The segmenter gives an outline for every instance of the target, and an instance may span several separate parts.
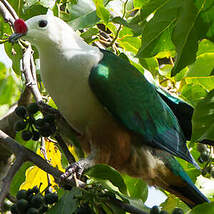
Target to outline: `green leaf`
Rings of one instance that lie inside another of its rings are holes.
[[[142,199],[143,202],[145,202],[148,196],[148,187],[147,185],[142,179],[138,178],[134,178],[127,175],[124,175],[123,177],[127,187],[128,191],[130,195],[130,197],[140,199]]]
[[[142,66],[153,74],[153,75],[156,74],[159,68],[158,60],[154,57],[150,57],[152,58],[139,58],[139,61]]]
[[[207,94],[207,92],[202,86],[198,85],[188,84],[189,85],[185,85],[182,87],[181,94],[181,98],[182,98],[192,105],[195,106],[196,106],[197,103],[201,100],[205,98]]]
[[[89,28],[87,31],[82,33],[81,36],[85,41],[86,42],[89,44],[89,43],[93,42],[96,38],[96,37],[99,32],[100,31],[96,28]]]
[[[195,77],[185,78],[186,83],[189,84],[199,85],[203,87],[205,90],[210,91],[214,89],[214,76],[210,76],[208,77]]]
[[[8,42],[4,44],[5,51],[8,56],[12,61],[12,66],[13,70],[16,74],[20,74],[20,66],[21,66],[20,62],[22,58],[22,52],[21,48],[17,43],[13,44],[12,44]]]
[[[176,26],[172,35],[172,40],[176,47],[177,55],[177,56],[174,68],[172,70],[172,74],[173,76],[185,67],[190,64],[194,62],[196,55],[196,54],[198,47],[198,40],[202,38],[206,32],[207,28],[202,21],[200,15],[200,13],[204,6],[204,2],[207,0],[200,1],[200,6],[199,4],[197,9],[194,3],[194,0],[185,0],[179,12],[179,15],[176,24]]]
[[[34,16],[39,15],[46,14],[48,9],[48,8],[45,7],[39,4],[34,4],[36,5],[32,5],[31,7],[28,7],[23,10],[23,14],[22,19],[26,20]]]
[[[133,0],[134,8],[139,8],[143,7],[143,6],[145,3],[145,1],[141,0]]]
[[[156,11],[163,6],[169,1],[167,0],[140,0],[142,4],[141,17],[142,20],[146,19],[150,14],[155,13],[155,11]]]
[[[206,98],[198,102],[198,105],[197,105],[193,114],[192,122],[193,126],[193,130],[192,139],[191,139],[193,142],[198,141],[200,141],[204,139],[214,140],[214,90],[212,90],[206,97]]]
[[[127,188],[125,183],[122,177],[118,171],[117,171],[113,168],[107,165],[103,164],[97,164],[89,169],[86,173],[88,175],[95,178],[109,180],[115,186],[119,188],[120,192],[127,194]]]
[[[12,181],[10,188],[10,192],[14,197],[18,191],[20,186],[25,180],[25,173],[28,168],[32,166],[32,163],[28,162],[24,163],[13,178]]]
[[[103,0],[93,0],[96,6],[96,13],[99,18],[104,21],[105,24],[107,24],[109,20],[110,16],[110,14],[108,10],[106,9],[105,9],[104,5]]]
[[[210,203],[205,203],[198,205],[192,209],[193,210],[189,213],[192,214],[203,214],[201,213],[205,214],[209,214],[214,213],[214,202]]]
[[[47,213],[50,214],[69,214],[67,213],[71,214],[75,213],[79,205],[79,200],[75,197],[81,197],[81,190],[79,188],[73,187],[71,191],[65,191],[65,193],[61,198],[56,204],[56,205],[49,209]]]
[[[157,7],[157,12],[155,13],[153,18],[147,23],[146,23],[142,33],[142,45],[138,52],[138,57],[148,58],[149,57],[155,56],[158,52],[173,50],[174,46],[171,40],[171,35],[174,24],[176,20],[177,12],[181,4],[181,0],[170,0],[172,1],[163,2],[163,3],[158,9]]]
[[[69,22],[67,23],[71,25],[74,30],[81,30],[85,28],[94,26],[99,20],[100,20],[96,14],[96,11],[93,11],[88,14],[84,15]]]

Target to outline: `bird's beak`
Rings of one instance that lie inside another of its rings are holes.
[[[14,33],[9,37],[8,41],[9,39],[9,42],[13,43],[17,42],[18,39],[25,35],[26,34],[18,33]]]
[[[9,37],[9,42],[14,43],[20,38],[25,35],[26,35],[26,34],[28,30],[27,26],[25,21],[21,19],[16,19],[14,23],[14,31],[16,32]]]

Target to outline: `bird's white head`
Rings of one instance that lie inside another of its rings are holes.
[[[54,46],[58,45],[62,46],[64,41],[66,47],[67,46],[68,46],[67,40],[68,41],[72,42],[72,44],[75,49],[75,44],[76,44],[80,45],[82,42],[83,46],[82,40],[73,30],[69,25],[59,18],[49,14],[45,15],[34,16],[26,21],[19,19],[15,21],[14,26],[15,31],[16,35],[15,40],[16,40],[21,37],[22,37],[30,42],[34,45],[39,49],[42,47],[46,48],[51,45],[55,45]],[[13,41],[13,36],[12,39]]]

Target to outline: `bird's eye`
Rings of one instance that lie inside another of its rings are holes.
[[[47,26],[48,23],[47,20],[40,20],[38,24],[40,28],[41,27],[42,28]]]

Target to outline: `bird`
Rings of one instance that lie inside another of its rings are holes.
[[[181,158],[199,168],[199,167],[186,146],[186,141],[191,135],[191,130],[185,128],[184,116],[178,117],[182,112],[188,116],[187,124],[191,123],[192,107],[150,83],[138,70],[125,59],[109,51],[88,44],[65,22],[59,18],[52,15],[48,14],[35,16],[25,21],[17,19],[14,24],[15,33],[9,38],[13,42],[21,38],[30,42],[38,49],[40,58],[40,74],[45,87],[68,123],[81,133],[80,144],[88,155],[92,154],[91,159],[91,164],[104,163],[131,176],[141,178],[150,185],[162,188],[175,195],[192,208],[197,205],[209,201],[194,184],[175,157]],[[189,114],[182,110],[182,105],[188,110]]]

